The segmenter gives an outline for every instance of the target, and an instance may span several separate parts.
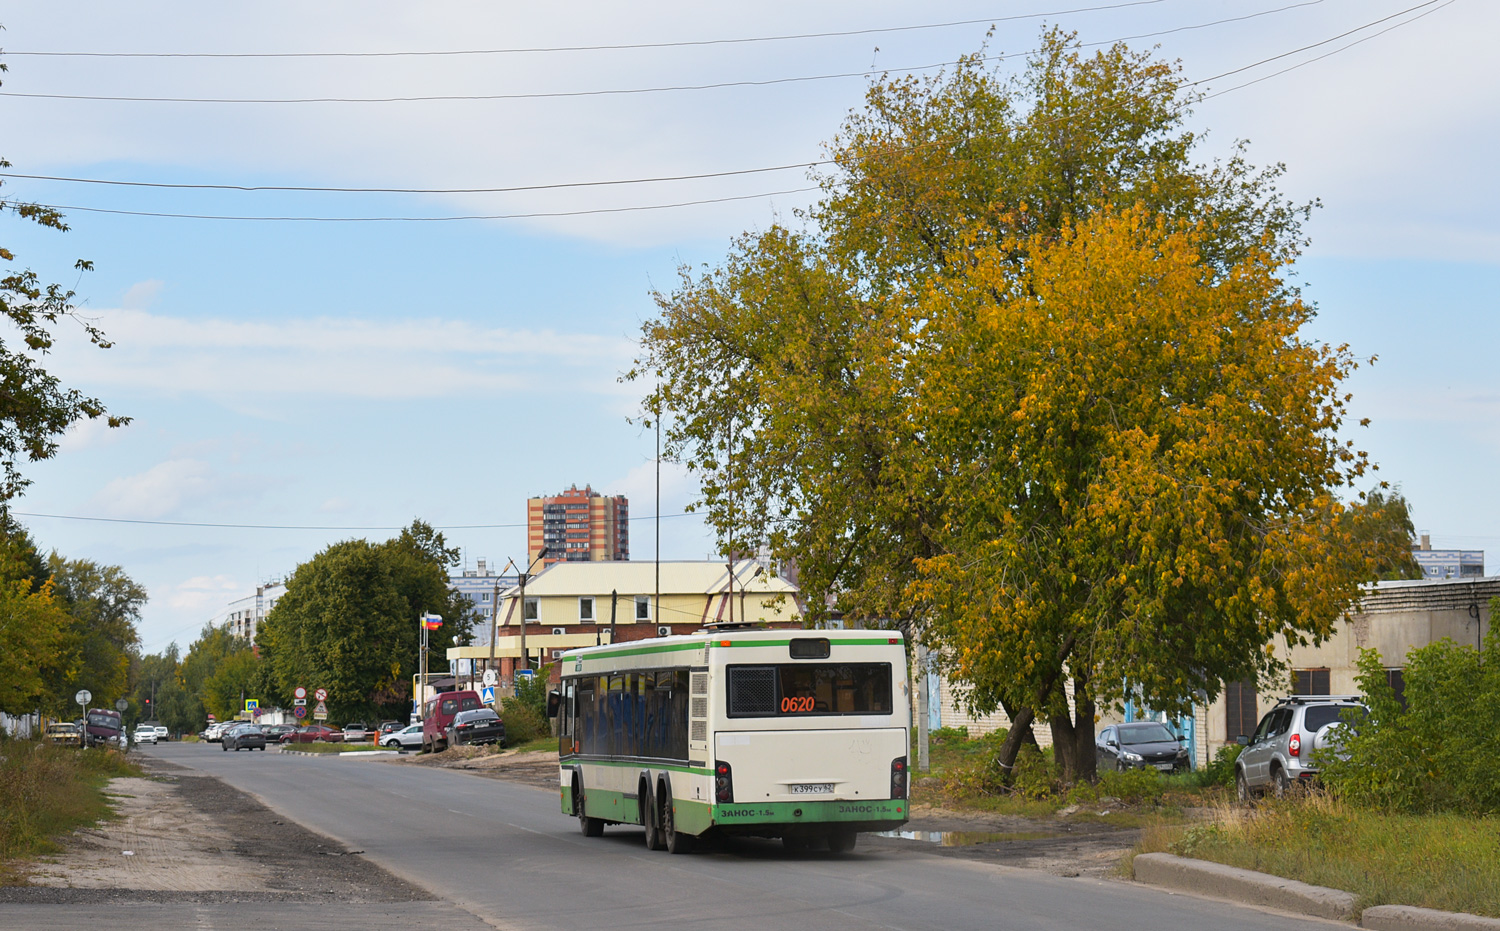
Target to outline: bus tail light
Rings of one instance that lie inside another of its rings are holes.
[[[1290,756],[1299,758],[1301,742],[1300,734],[1295,733],[1290,736],[1288,749]]]
[[[907,757],[898,757],[891,763],[891,799],[905,799],[907,795]]]
[[[714,775],[715,795],[715,801],[720,804],[728,804],[733,802],[732,770],[729,764],[719,760],[715,765]]]

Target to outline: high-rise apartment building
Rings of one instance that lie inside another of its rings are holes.
[[[562,561],[623,561],[629,559],[628,502],[625,496],[602,496],[587,485],[582,491],[573,485],[567,491],[555,496],[529,498],[528,503],[528,563],[536,562],[543,547],[548,555],[537,564],[537,569]]]

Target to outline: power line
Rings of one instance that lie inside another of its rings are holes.
[[[296,222],[438,222],[472,220],[495,220],[558,217],[640,211],[753,199],[813,191],[816,186],[790,190],[665,204],[517,214],[428,217],[394,216],[382,217],[234,216],[135,211],[60,205],[35,205],[51,209],[122,215],[185,219]],[[1429,7],[1420,15],[1394,23],[1382,30],[1341,47],[1273,73],[1205,96],[1201,100],[1221,96],[1313,63],[1413,22],[1452,4],[1456,0],[1426,0],[1421,3],[1322,40],[1208,77],[1174,86],[1172,92],[1182,88],[1198,87],[1227,76],[1238,74],[1287,57],[1332,43],[1369,28]],[[781,170],[792,167],[813,167],[834,163],[831,158],[794,165],[685,176],[681,179],[700,178]],[[612,182],[578,182],[520,188],[515,190],[548,189],[643,182],[669,179],[632,179]],[[1283,7],[1251,15],[1260,15],[1292,8]],[[1296,6],[1309,5],[1323,0],[1308,0]],[[313,188],[299,189],[287,188],[291,190],[339,190]]]
[[[11,511],[15,516],[36,519],[50,519],[134,525],[184,527],[215,529],[246,529],[271,530],[360,532],[405,530],[407,526],[341,526],[319,525],[279,525],[134,519],[35,513],[31,512]],[[528,527],[527,522],[512,523],[457,525],[435,525],[436,530],[512,529]],[[675,518],[693,516],[697,512],[681,512],[673,514],[664,514],[662,518]]]
[[[892,72],[919,73],[949,67],[956,62],[944,62],[901,68],[874,68],[856,71],[751,80],[625,88],[492,94],[416,95],[376,97],[225,98],[0,92],[0,96],[12,98],[130,103],[162,103],[258,105],[317,104],[378,104],[432,102],[488,102],[522,100],[563,99],[717,90],[744,87],[763,87],[868,77]],[[1247,14],[1100,41],[1079,44],[1082,49],[1240,22],[1325,2],[1321,0],[1302,0],[1297,3]],[[1036,50],[971,58],[974,62],[997,63],[1030,54]]]
[[[638,50],[729,45],[885,34],[947,28],[1106,11],[1159,4],[1166,0],[1133,0],[1126,2],[1059,10],[936,23],[823,32],[649,43],[610,44],[586,46],[553,46],[486,49],[368,52],[296,52],[218,53],[20,51],[5,51],[7,55],[37,57],[108,58],[256,59],[430,57]]]
[[[509,193],[578,188],[687,181],[767,173],[830,164],[831,158],[807,162],[755,168],[654,177],[493,187],[463,188],[372,188],[272,185],[250,185],[135,181],[12,173],[0,171],[0,177],[18,179],[129,187],[186,190],[218,190],[244,192],[378,193],[389,194],[420,194],[429,195],[452,194]]]
[[[341,217],[327,216],[263,216],[173,213],[62,205],[31,205],[53,210],[129,216],[181,219],[240,221],[352,223],[357,222],[443,222],[501,220],[598,215],[676,208],[756,199],[801,193],[817,190],[816,185],[802,188],[661,204],[654,204],[607,208],[587,208],[565,211],[542,211],[523,213],[480,215]]]

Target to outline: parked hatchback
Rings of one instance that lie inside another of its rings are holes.
[[[1349,719],[1359,719],[1369,712],[1358,696],[1318,696],[1296,695],[1282,700],[1261,719],[1253,735],[1238,735],[1238,742],[1245,747],[1236,761],[1236,784],[1238,796],[1242,801],[1268,790],[1280,797],[1293,785],[1313,780],[1318,772],[1311,759],[1315,750],[1329,748],[1331,737]]]
[[[496,743],[501,747],[505,746],[505,725],[496,712],[487,708],[458,712],[448,732],[448,742],[453,745],[469,744],[474,745]]]
[[[280,742],[284,744],[295,743],[308,743],[321,741],[330,742],[343,742],[343,732],[326,726],[315,724],[297,728],[281,737]]]
[[[1181,742],[1186,739],[1175,736],[1162,724],[1154,721],[1140,721],[1106,727],[1100,734],[1096,744],[1096,759],[1100,770],[1154,769],[1163,772],[1175,772],[1190,768],[1189,753]]]
[[[423,737],[423,726],[417,723],[387,734],[380,738],[381,745],[388,748],[399,749],[413,749],[422,747]]]

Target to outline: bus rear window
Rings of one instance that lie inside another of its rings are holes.
[[[730,717],[753,717],[856,714],[865,715],[886,715],[892,713],[892,676],[890,663],[862,663],[820,664],[799,663],[761,666],[730,666],[727,670],[727,712]]]

